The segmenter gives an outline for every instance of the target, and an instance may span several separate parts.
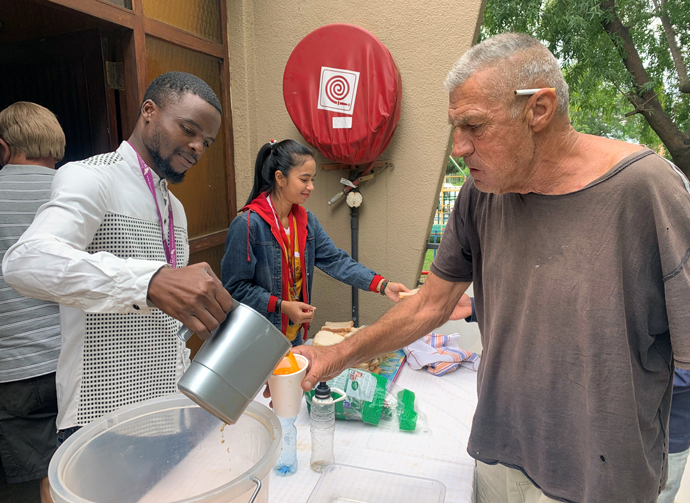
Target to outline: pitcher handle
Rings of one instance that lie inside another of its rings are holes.
[[[176,336],[184,342],[188,342],[189,337],[190,339],[194,332],[190,329],[184,325],[182,325],[178,331]]]
[[[248,502],[249,503],[254,503],[255,500],[259,493],[262,486],[261,481],[257,478],[254,476],[249,476],[250,480],[254,482],[257,486],[253,494]]]
[[[183,341],[183,342],[187,342],[191,337],[194,333],[193,331],[184,325],[182,325],[177,333],[177,337]],[[233,298],[233,305],[231,310],[235,308],[241,304]]]

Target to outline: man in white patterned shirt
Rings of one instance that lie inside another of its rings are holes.
[[[114,152],[67,164],[59,170],[53,183],[51,200],[40,209],[32,225],[6,254],[2,264],[6,282],[22,294],[59,303],[62,327],[62,349],[57,367],[58,443],[63,441],[78,428],[119,407],[177,391],[177,382],[189,364],[188,351],[176,335],[181,321],[205,339],[232,308],[232,299],[206,263],[186,266],[189,252],[186,216],[180,201],[168,191],[168,182],[179,183],[214,140],[221,123],[221,105],[210,87],[198,77],[180,72],[170,72],[157,77],[148,87],[134,133]]]

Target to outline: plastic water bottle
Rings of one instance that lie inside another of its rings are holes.
[[[326,382],[320,382],[315,390],[315,394],[312,400],[311,409],[311,427],[310,427],[312,443],[311,459],[310,462],[312,470],[321,473],[329,465],[335,463],[333,446],[334,442],[335,420],[335,406],[331,396],[331,391]]]
[[[296,472],[298,467],[296,445],[297,430],[295,424],[296,417],[286,418],[279,417],[283,433],[282,442],[282,447],[280,455],[273,471],[280,476],[285,476],[290,475]]]

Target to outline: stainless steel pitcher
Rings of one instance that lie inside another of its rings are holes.
[[[292,347],[289,340],[264,317],[250,307],[235,301],[234,307],[208,340],[204,342],[191,364],[178,383],[179,390],[210,413],[229,424],[236,422],[267,381],[276,366]],[[190,330],[183,328],[178,335],[185,340],[192,334]]]

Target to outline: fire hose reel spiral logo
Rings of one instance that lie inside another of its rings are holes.
[[[326,84],[326,95],[330,101],[338,105],[350,105],[342,101],[350,94],[350,86],[348,81],[341,75],[336,75],[329,79]]]
[[[326,67],[321,67],[318,108],[352,115],[354,108],[359,78],[359,72],[348,70]]]

